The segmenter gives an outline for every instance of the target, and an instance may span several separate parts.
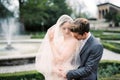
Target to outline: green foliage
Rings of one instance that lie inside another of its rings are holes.
[[[118,35],[103,35],[103,34],[99,36],[102,40],[120,40],[120,36]]]
[[[106,30],[108,31],[104,30],[91,30],[91,32],[95,35],[93,36],[98,37],[103,40],[120,40],[120,35],[116,35],[113,33],[120,33],[120,31]],[[114,34],[112,34],[106,35],[102,33],[104,33],[105,32],[110,32]]]
[[[102,78],[98,79],[101,80],[119,80],[120,79],[120,75],[119,77],[117,77],[113,75],[113,76]]]
[[[104,47],[110,50],[115,52],[120,53],[120,43],[116,43],[103,41],[102,43]]]
[[[45,80],[43,75],[40,73],[36,71],[28,71],[24,72],[20,72],[12,73],[8,73],[0,74],[0,80]]]
[[[71,9],[69,9],[65,2],[65,0],[27,0],[27,1],[22,3],[21,0],[19,0],[20,2],[20,16],[21,20],[25,25],[26,30],[31,31],[45,31],[54,24],[55,24],[57,20],[60,16],[64,14],[69,14],[67,15],[71,14]]]
[[[120,62],[116,61],[108,61],[104,60],[106,61],[101,61],[98,69],[99,71],[99,78],[102,80],[107,80],[107,78],[105,77],[109,77],[116,74],[120,74]],[[106,79],[102,79],[102,78],[106,78]]]
[[[116,26],[120,26],[119,24],[120,20],[120,13],[117,13],[115,16],[115,24]]]
[[[119,35],[120,31],[120,30],[115,31],[113,30],[91,30],[91,32],[96,36],[94,37],[99,37],[101,40],[104,47],[110,50],[115,52],[120,53],[120,43],[110,42],[111,41],[108,42],[107,40],[120,40],[120,33]],[[108,35],[104,34],[104,32],[108,33],[106,32],[110,33],[112,34],[106,34]],[[114,35],[114,33],[115,33],[115,34]]]
[[[5,17],[13,16],[13,12],[12,14],[8,9],[5,8],[1,1],[0,2],[0,18],[7,18]]]
[[[112,11],[108,13],[104,16],[107,21],[113,21],[115,24],[115,26],[119,26],[120,18],[120,13],[115,10],[112,10]]]
[[[114,17],[115,19],[116,12],[111,12],[107,13],[104,17],[105,17],[107,21],[113,21]]]
[[[44,38],[44,37],[46,33],[47,32],[39,32],[35,33],[32,33],[31,39],[32,38],[38,38],[36,39],[40,38],[40,39]]]
[[[104,30],[104,32],[108,32],[115,33],[120,33],[120,32],[119,28],[118,30]]]
[[[95,37],[100,37],[102,35],[103,31],[101,30],[91,30],[92,34],[94,34]]]

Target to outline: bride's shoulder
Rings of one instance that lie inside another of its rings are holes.
[[[80,42],[75,38],[73,38],[70,40],[76,43]]]
[[[78,42],[78,40],[74,38],[71,38],[69,41],[70,44],[77,44]]]

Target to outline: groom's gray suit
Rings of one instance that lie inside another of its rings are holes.
[[[71,79],[78,80],[97,80],[97,71],[98,65],[103,53],[103,47],[100,42],[96,40],[94,36],[91,35],[87,41],[79,54],[80,58],[81,58],[81,62],[79,67],[77,68],[79,69],[71,70],[67,73],[67,80],[73,80]]]

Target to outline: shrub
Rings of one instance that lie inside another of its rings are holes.
[[[91,30],[91,31],[94,35],[95,37],[99,37],[103,40],[120,40],[120,35],[115,35],[114,33],[120,33],[120,31],[110,30]],[[107,35],[103,34],[105,32],[109,32],[114,34],[110,35],[112,34]]]
[[[45,80],[43,75],[40,73],[36,71],[25,71],[27,72],[22,72],[10,73],[0,74],[0,80]]]
[[[35,33],[32,33],[31,39],[32,38],[38,38],[36,39],[40,38],[40,39],[44,38],[44,37],[46,33],[47,32],[39,32]]]
[[[120,40],[120,36],[118,35],[103,35],[103,34],[99,36],[102,40]]]
[[[100,79],[104,78],[109,77],[116,74],[120,74],[120,62],[116,61],[111,61],[103,60],[105,61],[101,61],[98,69],[99,71],[99,77]],[[107,80],[107,79],[103,79],[106,80]],[[108,79],[108,80],[109,80],[110,79]]]
[[[104,32],[108,32],[115,33],[120,33],[120,32],[119,28],[118,30],[104,30]]]
[[[120,53],[120,43],[116,43],[110,42],[102,41],[103,46],[108,49],[115,52]]]

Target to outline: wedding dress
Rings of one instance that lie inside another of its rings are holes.
[[[38,71],[44,75],[45,76],[45,80],[65,80],[64,78],[60,77],[57,75],[53,73],[52,72],[53,69],[52,68],[54,67],[53,62],[53,52],[52,52],[48,37],[48,32],[47,32],[44,39],[41,44],[40,46],[41,46],[39,50],[37,55],[36,56],[36,64],[35,64],[37,71]],[[69,59],[61,63],[62,62],[57,62],[59,63],[55,66],[62,66],[66,72],[69,70],[71,70],[77,68],[80,64],[80,58],[78,58],[78,54],[79,50],[77,49],[80,47],[76,47],[75,53],[69,57]],[[73,21],[72,18],[67,15],[62,15],[58,20],[56,24],[51,27],[52,29],[53,27],[55,31],[54,34],[54,42],[57,46],[59,44],[62,39],[62,35],[60,31],[60,27],[61,23],[65,22],[66,21]],[[63,50],[65,49],[60,46],[60,49]],[[60,45],[62,45],[61,43]]]

